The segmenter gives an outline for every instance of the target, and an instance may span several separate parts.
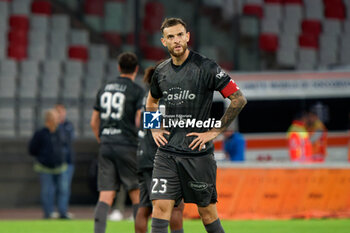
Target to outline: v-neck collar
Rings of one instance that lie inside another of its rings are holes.
[[[171,65],[174,71],[177,72],[181,70],[188,62],[191,58],[193,53],[190,49],[189,54],[185,61],[180,65],[179,66],[174,64],[173,63],[172,58],[171,61]]]

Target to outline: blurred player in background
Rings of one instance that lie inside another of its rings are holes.
[[[118,58],[118,68],[120,72],[120,76],[113,81],[109,82],[102,87],[97,94],[96,102],[94,108],[91,119],[91,126],[98,142],[101,143],[98,160],[98,189],[100,192],[99,199],[95,211],[95,233],[105,233],[107,215],[115,197],[116,191],[122,183],[129,194],[133,206],[134,218],[136,214],[139,201],[139,194],[136,159],[136,154],[138,142],[137,133],[137,128],[139,124],[144,92],[142,88],[134,82],[136,76],[138,71],[138,63],[136,55],[132,53],[121,53]]]
[[[122,185],[119,190],[118,190],[116,194],[116,198],[112,207],[112,209],[113,209],[108,217],[109,220],[114,221],[120,221],[124,219],[124,217],[123,213],[125,209],[125,204],[127,197],[127,193]]]
[[[140,186],[140,203],[136,218],[136,233],[146,233],[148,220],[152,212],[152,203],[150,199],[151,191],[152,175],[154,159],[157,149],[158,148],[153,139],[150,129],[145,129],[142,131],[140,131],[139,135],[141,138],[139,145],[137,156],[138,162],[139,188]],[[172,233],[183,233],[183,213],[184,205],[182,201],[177,208],[175,207],[172,212],[170,220],[170,228]],[[151,78],[155,70],[155,67],[150,67],[146,69],[144,76],[144,82],[149,86],[151,82]]]
[[[168,232],[168,227],[173,207],[179,204],[183,198],[185,203],[195,203],[207,232],[212,233],[219,233],[224,232],[218,217],[216,205],[217,200],[216,183],[216,162],[213,155],[214,149],[212,141],[229,126],[238,115],[246,103],[245,98],[233,80],[213,61],[195,52],[189,50],[187,46],[190,35],[183,20],[176,18],[169,18],[164,21],[161,27],[162,35],[161,42],[169,51],[171,58],[158,65],[153,76],[146,106],[146,111],[157,111],[159,98],[163,98],[165,102],[166,115],[181,115],[188,119],[203,123],[209,119],[213,98],[214,91],[220,91],[224,98],[229,98],[231,103],[216,128],[198,126],[194,127],[169,127],[170,132],[163,129],[152,129],[152,135],[159,148],[155,158],[152,178],[151,197],[153,202],[152,223],[152,233],[163,233]]]

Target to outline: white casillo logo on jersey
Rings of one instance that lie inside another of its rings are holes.
[[[178,87],[174,87],[172,88],[171,88],[167,91],[163,91],[163,95],[164,99],[166,102],[170,102],[172,104],[182,104],[184,100],[193,100],[196,98],[196,94],[190,92],[190,90],[182,90],[182,88]]]

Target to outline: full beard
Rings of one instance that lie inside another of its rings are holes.
[[[180,57],[184,55],[188,47],[186,43],[185,45],[181,45],[181,46],[183,50],[180,52],[176,52],[175,53],[174,48],[170,49],[168,49],[169,53],[173,56],[176,57]]]

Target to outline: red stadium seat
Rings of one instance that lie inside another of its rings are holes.
[[[166,57],[166,53],[163,48],[153,47],[148,46],[142,49],[143,55],[144,58],[150,60],[158,61],[164,59]]]
[[[343,4],[343,0],[323,0],[324,5],[326,6],[330,5],[334,5]]]
[[[52,13],[52,6],[50,2],[42,0],[37,0],[32,3],[31,8],[32,13],[36,14],[51,15]]]
[[[86,62],[88,59],[88,49],[86,47],[82,46],[70,46],[68,52],[69,58],[77,60],[80,60]]]
[[[28,44],[28,31],[24,30],[10,30],[8,34],[8,41],[12,44],[22,46],[27,46]]]
[[[89,15],[93,15],[104,16],[104,1],[102,0],[86,0],[84,4],[84,9],[85,13]]]
[[[243,8],[243,13],[246,15],[255,16],[259,18],[262,18],[263,16],[263,10],[262,6],[253,4],[246,4]]]
[[[143,20],[143,27],[147,32],[154,33],[159,31],[159,29],[164,17],[164,8],[162,4],[158,2],[147,2],[145,6],[145,16]]]
[[[224,69],[230,71],[228,70],[233,70],[234,68],[234,64],[231,62],[221,62],[219,63],[220,67],[222,67]]]
[[[319,47],[319,45],[318,36],[311,34],[303,33],[305,34],[300,35],[299,38],[299,46],[302,47],[318,49]]]
[[[28,30],[29,28],[29,20],[27,16],[21,15],[11,15],[9,21],[9,23],[11,27],[11,29],[22,30]]]
[[[161,18],[145,17],[143,20],[143,27],[145,30],[146,31],[152,34],[153,33],[155,33],[159,31],[161,23],[162,23],[162,19]]]
[[[141,49],[146,47],[148,46],[147,37],[145,33],[144,32],[140,32],[139,37],[139,41]],[[126,43],[129,45],[134,45],[135,41],[135,38],[134,33],[131,33],[127,35],[126,39]]]
[[[265,3],[282,4],[284,3],[284,0],[264,0]]]
[[[264,33],[259,36],[259,46],[262,51],[270,52],[274,52],[277,51],[279,45],[278,44],[278,35],[274,34],[270,34]]]
[[[318,20],[303,20],[302,25],[302,32],[308,34],[312,34],[316,36],[318,36],[322,31],[322,25],[320,21]]]
[[[188,46],[193,48],[195,41],[195,37],[196,39],[195,35],[196,36],[193,31],[192,33],[191,31],[190,35],[190,39],[188,43]],[[160,40],[160,38],[158,39]],[[162,42],[158,42],[160,43]]]
[[[164,17],[164,7],[162,3],[158,2],[147,2],[145,6],[145,13],[146,17],[154,17],[159,19],[163,19]]]
[[[8,48],[8,57],[19,61],[23,60],[27,58],[27,46],[23,46],[15,45],[10,44]]]
[[[106,40],[110,43],[117,47],[120,47],[122,43],[122,38],[120,34],[113,32],[104,32],[103,35]]]
[[[325,6],[325,17],[328,18],[343,20],[346,18],[345,7],[343,3],[341,1],[340,3],[334,4],[329,4]]]
[[[287,4],[298,4],[302,5],[303,4],[303,0],[284,0],[284,3]]]

